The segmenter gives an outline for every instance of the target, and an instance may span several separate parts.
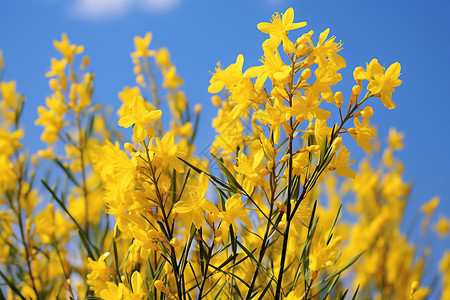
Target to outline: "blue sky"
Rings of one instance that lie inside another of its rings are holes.
[[[398,155],[404,163],[406,179],[414,183],[410,204],[414,209],[435,195],[441,195],[440,211],[450,216],[449,170],[450,166],[449,151],[448,114],[450,110],[449,88],[450,46],[450,1],[299,1],[276,0],[245,1],[127,0],[26,1],[22,0],[10,1],[2,0],[0,4],[0,46],[7,64],[5,80],[14,79],[18,81],[18,90],[27,96],[27,105],[25,113],[26,141],[30,147],[44,148],[39,139],[41,128],[34,128],[33,121],[37,116],[36,107],[43,104],[46,96],[50,94],[45,72],[49,70],[50,58],[58,55],[53,48],[52,41],[60,38],[62,32],[67,32],[71,42],[85,46],[85,53],[91,57],[90,70],[96,74],[94,102],[119,108],[120,103],[116,94],[124,87],[136,84],[129,55],[133,50],[133,37],[151,31],[153,35],[152,48],[167,47],[179,74],[185,80],[184,89],[191,103],[202,103],[204,110],[201,122],[201,136],[199,148],[205,147],[212,138],[211,120],[216,114],[216,109],[210,103],[210,95],[207,91],[211,74],[219,59],[224,67],[234,62],[238,54],[242,53],[245,59],[244,68],[257,65],[262,53],[261,45],[266,36],[255,28],[259,22],[269,21],[274,11],[284,12],[291,5],[295,11],[295,21],[307,21],[308,26],[293,33],[298,36],[312,29],[317,35],[330,26],[332,34],[345,44],[341,54],[346,59],[347,67],[342,73],[344,80],[337,86],[348,92],[353,84],[352,73],[355,67],[363,65],[376,57],[385,68],[397,60],[402,66],[401,85],[394,94],[393,99],[397,106],[395,110],[387,110],[379,101],[373,105],[375,114],[371,120],[377,127],[383,142],[390,126],[394,127],[406,134],[404,150]],[[361,158],[356,150],[353,157]]]

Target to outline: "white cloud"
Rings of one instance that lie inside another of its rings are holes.
[[[70,8],[70,13],[75,16],[90,19],[97,19],[95,20],[121,17],[132,10],[143,10],[151,12],[158,12],[167,11],[174,8],[181,0],[76,0]]]

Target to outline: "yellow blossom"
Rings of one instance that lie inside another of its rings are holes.
[[[267,104],[264,111],[260,110],[257,111],[258,119],[264,124],[271,124],[271,133],[275,144],[277,144],[279,141],[281,131],[280,130],[280,126],[288,120],[290,116],[288,108],[283,104],[282,100],[276,99],[273,105]]]
[[[273,14],[271,23],[266,22],[262,22],[257,25],[258,29],[262,32],[270,35],[270,38],[266,40],[263,44],[263,48],[266,47],[273,51],[278,47],[281,42],[283,42],[283,46],[291,52],[295,52],[295,47],[293,43],[288,39],[288,32],[302,27],[306,26],[306,22],[293,23],[294,19],[294,11],[290,6],[285,12],[282,16],[277,12]]]
[[[225,202],[225,211],[220,212],[218,215],[222,220],[221,227],[219,227],[227,232],[229,225],[232,225],[234,232],[237,232],[238,228],[235,222],[237,218],[244,222],[249,230],[252,226],[250,219],[246,216],[248,215],[248,210],[244,209],[244,204],[241,200],[241,195],[235,194]]]
[[[64,76],[64,74],[65,68],[68,62],[68,59],[64,58],[65,59],[58,60],[54,58],[52,58],[51,61],[51,70],[46,73],[45,75],[46,77],[59,76]]]
[[[274,86],[279,83],[283,84],[287,83],[291,71],[291,67],[287,65],[282,61],[278,50],[273,51],[266,48],[264,51],[264,56],[260,60],[263,64],[262,66],[258,66],[252,67],[245,71],[244,76],[250,78],[257,77],[255,84],[255,88],[257,91],[261,90],[264,84],[268,77],[269,77]]]
[[[362,147],[364,151],[370,151],[372,148],[369,138],[371,138],[375,137],[375,133],[374,129],[369,127],[369,118],[363,118],[362,122],[359,121],[359,119],[355,118],[354,121],[355,128],[351,128],[347,130],[352,136],[352,137],[356,139],[358,145]]]
[[[184,172],[184,163],[177,157],[184,157],[185,153],[180,146],[175,144],[175,138],[172,132],[169,132],[161,139],[158,137],[153,138],[150,144],[149,152],[152,163],[158,168],[164,168],[175,169],[177,172],[182,173]],[[155,140],[156,145],[152,144]]]
[[[167,48],[163,47],[157,51],[155,58],[156,62],[159,66],[168,67],[169,67],[172,65],[170,61],[170,54]]]
[[[433,198],[424,204],[422,205],[420,210],[424,213],[428,215],[432,215],[438,205],[439,205],[440,201],[440,197],[438,196],[434,196]]]
[[[239,54],[237,58],[235,63],[229,66],[224,70],[222,70],[219,62],[217,68],[215,69],[216,73],[211,77],[210,81],[210,85],[208,88],[208,92],[213,93],[217,93],[221,91],[224,86],[230,90],[240,81],[243,76],[242,69],[244,61],[244,58],[242,54]]]
[[[10,81],[8,82],[0,82],[0,92],[2,99],[2,107],[5,108],[15,107],[19,95],[16,91],[16,82],[14,81]]]
[[[182,214],[187,214],[186,217],[189,221],[188,224],[193,223],[197,229],[199,229],[204,226],[205,216],[205,211],[210,214],[217,216],[219,212],[216,206],[211,202],[205,198],[205,194],[208,188],[209,179],[205,173],[201,173],[198,186],[187,187],[187,191],[183,194],[185,195],[180,201],[175,204],[173,209],[173,213]]]
[[[107,266],[105,260],[108,256],[110,252],[105,252],[107,253],[102,254],[97,261],[91,260],[93,259],[88,258],[88,267],[90,271],[87,277],[87,282],[90,286],[90,290],[94,291],[94,294],[98,296],[100,295],[101,291],[107,288],[107,283],[112,280],[112,276],[114,272],[113,268]]]
[[[389,131],[388,142],[390,147],[394,150],[399,150],[403,149],[404,144],[403,143],[404,133],[400,132],[396,132],[398,131],[394,128],[390,128]]]
[[[176,74],[176,70],[175,66],[171,66],[167,69],[162,69],[163,77],[164,75],[163,86],[165,88],[169,88],[173,90],[176,90],[179,86],[183,84],[183,80]]]
[[[439,219],[439,220],[434,226],[435,233],[436,231],[440,237],[444,237],[445,236],[449,233],[450,229],[450,221],[448,218],[441,216]]]
[[[155,55],[155,51],[153,50],[148,50],[148,48],[151,42],[152,38],[152,33],[148,32],[143,38],[136,36],[134,37],[135,51],[130,55],[134,58],[138,58],[141,57],[141,58]]]
[[[139,96],[134,96],[131,112],[129,112],[119,120],[118,125],[123,127],[128,128],[134,124],[133,131],[135,139],[142,142],[147,136],[146,126],[159,119],[162,114],[162,110],[156,110],[150,111],[145,108],[144,103],[144,99]]]
[[[84,51],[84,47],[82,46],[78,46],[73,44],[71,45],[66,33],[63,33],[60,42],[56,40],[55,39],[53,43],[55,48],[56,49],[66,58],[69,63],[72,63],[75,54],[79,54],[83,52]]]

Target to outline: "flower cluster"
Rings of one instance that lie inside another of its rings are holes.
[[[353,71],[355,85],[347,90],[338,88],[346,62],[339,53],[343,46],[327,29],[316,37],[312,30],[292,40],[293,32],[306,26],[306,22],[294,22],[294,11],[291,7],[282,14],[275,13],[271,21],[258,24],[257,28],[268,36],[262,44],[262,57],[259,64],[245,69],[243,54],[237,55],[236,62],[224,68],[218,63],[207,88],[218,113],[211,123],[216,132],[208,157],[199,157],[195,149],[201,111],[201,104],[190,105],[182,89],[183,81],[177,73],[166,48],[150,49],[152,34],[134,38],[135,50],[131,55],[137,85],[123,88],[118,94],[122,106],[117,110],[118,122],[92,102],[94,74],[86,71],[90,62],[82,46],[71,44],[66,34],[53,45],[62,57],[52,59],[48,76],[51,94],[38,109],[39,116],[35,123],[44,127],[41,140],[49,146],[29,159],[22,150],[24,132],[20,127],[20,118],[25,98],[16,91],[16,82],[0,82],[0,169],[0,281],[9,299],[58,299],[254,299],[340,299],[360,296],[378,299],[421,299],[441,293],[444,300],[450,296],[450,253],[445,254],[440,265],[444,290],[436,293],[425,271],[431,249],[425,246],[432,228],[443,239],[450,231],[449,219],[443,216],[435,223],[433,216],[439,201],[438,196],[422,206],[423,219],[419,227],[414,221],[409,232],[418,232],[419,245],[400,229],[411,186],[403,180],[403,166],[394,154],[403,148],[403,134],[392,128],[378,167],[374,167],[375,159],[361,160],[358,171],[351,157],[351,138],[370,156],[379,149],[375,130],[369,121],[375,112],[370,105],[379,98],[387,109],[396,108],[391,96],[400,83],[400,64],[396,61],[386,69],[375,59]],[[3,57],[0,51],[0,77],[3,71]],[[354,221],[341,217],[351,214]]]

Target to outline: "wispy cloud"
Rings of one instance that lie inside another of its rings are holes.
[[[70,6],[70,12],[73,16],[89,19],[101,20],[120,17],[128,13],[133,10],[144,10],[152,12],[159,12],[171,10],[182,0],[77,0]]]

